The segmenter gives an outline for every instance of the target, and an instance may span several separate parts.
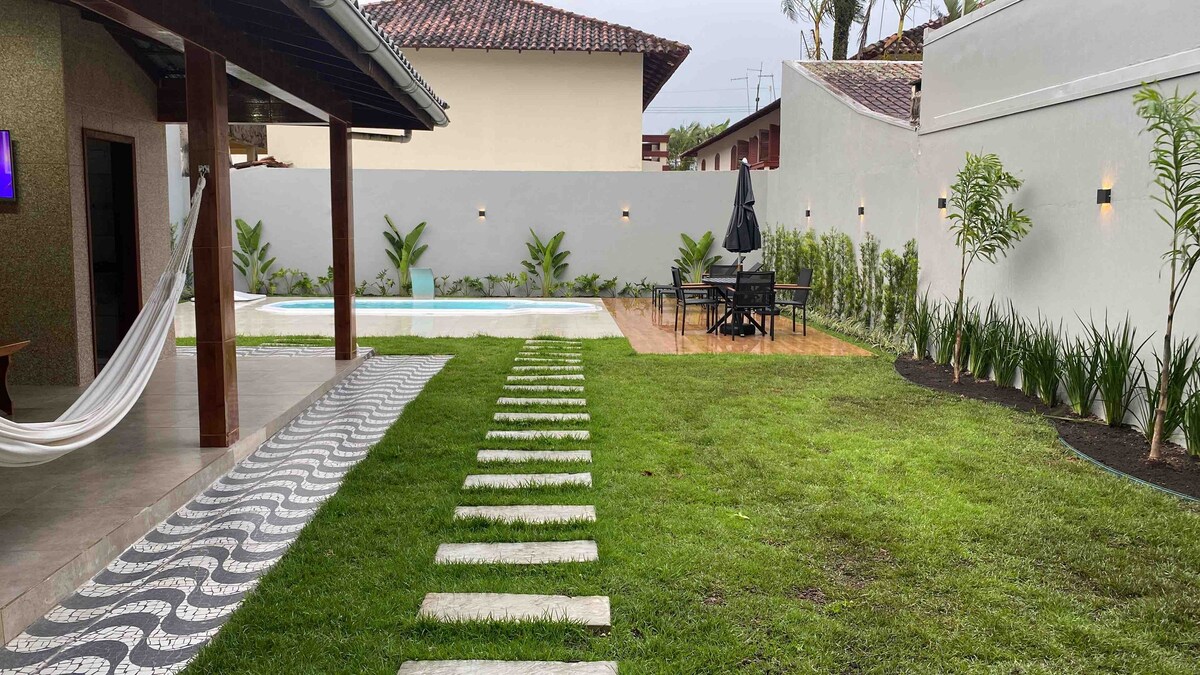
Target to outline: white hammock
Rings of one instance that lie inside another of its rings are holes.
[[[170,261],[135,321],[102,371],[76,402],[53,422],[19,423],[0,417],[0,467],[30,466],[44,463],[98,440],[120,422],[140,397],[154,370],[173,322],[175,308],[184,286],[186,268],[190,257],[202,193],[206,183],[205,172],[202,168],[191,201],[191,207]]]

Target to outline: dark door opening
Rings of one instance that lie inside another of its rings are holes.
[[[136,212],[136,176],[133,139],[85,131],[86,175],[93,328],[96,373],[100,371],[112,356],[137,317],[141,306],[139,251]]]

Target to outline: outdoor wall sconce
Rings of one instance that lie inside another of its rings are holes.
[[[1096,200],[1098,205],[1111,204],[1112,198],[1112,192],[1111,188],[1106,189],[1102,188],[1097,190],[1097,196]]]
[[[810,218],[811,216],[811,209],[806,209],[805,212],[805,216],[806,218]]]
[[[943,210],[947,208],[947,198],[943,197],[939,197],[937,201],[937,209]]]
[[[481,219],[485,219],[486,217],[486,210],[482,208],[478,210],[478,218]]]
[[[626,208],[622,210],[621,215],[622,218],[628,220],[630,216],[630,209]]]
[[[857,210],[858,215],[861,216],[865,215],[865,206],[859,206]]]

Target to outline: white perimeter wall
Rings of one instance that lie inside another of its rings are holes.
[[[563,247],[571,251],[567,278],[589,273],[631,281],[669,282],[669,269],[680,245],[680,231],[696,237],[711,229],[717,239],[714,252],[733,257],[719,248],[731,213],[737,174],[733,172],[512,172],[359,170],[354,173],[356,280],[373,279],[381,269],[394,270],[385,254],[385,213],[406,233],[421,221],[429,222],[422,240],[430,246],[419,264],[433,268],[435,275],[456,278],[521,271],[531,226],[544,238],[562,230],[567,232]],[[278,266],[300,268],[316,278],[332,261],[328,170],[316,169],[279,169],[257,168],[233,172],[231,179],[233,215],[253,223],[261,218]],[[757,198],[765,201],[767,186],[762,172],[755,172]],[[620,217],[623,208],[632,210],[627,222]],[[484,207],[488,216],[481,221],[476,214]],[[244,287],[239,275],[235,274],[239,289]]]

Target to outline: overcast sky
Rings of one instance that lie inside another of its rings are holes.
[[[780,12],[780,0],[543,0],[545,3],[590,16],[634,27],[693,47],[691,53],[644,114],[644,133],[660,133],[676,125],[699,121],[703,123],[737,120],[754,110],[754,85],[757,83],[760,64],[764,75],[773,76],[774,96],[778,97],[782,61],[801,58],[801,34],[812,27],[791,23]],[[894,33],[897,27],[897,14],[891,0],[878,0],[871,20],[868,43],[881,38],[880,30]],[[918,0],[918,8],[912,11],[905,26],[915,25],[927,21],[934,3],[934,13],[943,7],[941,0]],[[770,77],[761,80],[761,106],[773,100]],[[827,50],[831,45],[831,25],[826,25],[821,34]],[[856,25],[851,34],[851,54],[856,50],[859,29]],[[735,78],[752,78],[747,82]]]

